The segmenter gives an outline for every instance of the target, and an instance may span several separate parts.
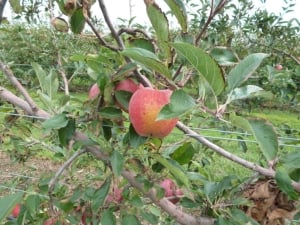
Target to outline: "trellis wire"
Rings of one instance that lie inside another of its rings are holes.
[[[254,135],[244,132],[228,131],[213,129],[215,128],[199,128],[189,127],[194,130],[205,131],[216,132],[226,134],[232,134],[244,136],[252,136]],[[258,142],[254,140],[244,139],[231,138],[216,136],[205,135],[201,134],[201,136],[206,137],[204,138],[219,140],[234,141],[243,142],[254,143],[258,143]],[[15,116],[24,117],[34,119],[46,119],[48,118],[30,115],[14,113],[0,112],[0,114]],[[288,140],[293,141],[300,142],[300,138],[282,137],[278,137],[278,139],[283,140]],[[279,143],[279,146],[294,147],[300,147],[296,145],[285,144],[283,143]],[[2,108],[14,110],[14,108],[8,107],[2,107]],[[107,125],[103,125],[107,127],[111,127],[113,126]],[[118,126],[121,128],[126,128],[124,127]]]

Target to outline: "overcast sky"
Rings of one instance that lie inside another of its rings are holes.
[[[130,13],[129,0],[104,0],[113,23],[118,23],[117,18],[121,18],[129,20],[130,18]],[[131,2],[133,6],[132,9],[132,16],[136,16],[135,22],[141,24],[149,24],[149,21],[147,17],[145,7],[144,0],[132,0]],[[256,9],[260,8],[261,9],[266,9],[270,12],[278,13],[283,12],[282,8],[285,4],[284,5],[284,0],[266,0],[266,4],[262,4],[260,0],[253,0]],[[285,19],[296,18],[300,21],[300,0],[285,0],[290,2],[295,2],[296,4],[294,11],[290,13],[284,17]],[[99,5],[98,3],[94,3],[92,10],[92,14],[97,16],[97,18],[101,16]],[[166,12],[168,8],[163,0],[156,0],[157,4]],[[4,15],[11,19],[10,12],[10,7],[7,6],[4,11]],[[201,0],[190,0],[196,4]],[[193,8],[187,8],[188,11],[193,11]],[[230,0],[237,3],[239,0]]]
[[[105,3],[112,19],[115,21],[118,17],[126,19],[130,19],[129,0],[105,0]],[[274,13],[278,14],[282,12],[282,8],[285,4],[284,5],[284,0],[266,0],[266,4],[262,4],[260,0],[253,0],[254,4],[255,4],[255,8],[266,9],[270,12],[274,12]],[[136,16],[136,22],[141,23],[147,23],[148,21],[146,14],[144,0],[132,0],[132,12],[133,16]],[[286,14],[285,19],[296,18],[300,21],[300,0],[292,1],[296,3],[295,10],[287,15]],[[165,4],[164,0],[156,0],[157,4],[165,11],[168,9]],[[95,4],[93,8],[93,12],[99,14],[99,4]],[[194,3],[201,2],[198,0],[193,0]],[[235,0],[236,3],[239,0]],[[193,10],[192,8],[187,10]]]

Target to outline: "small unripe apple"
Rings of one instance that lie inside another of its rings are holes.
[[[68,32],[69,28],[68,24],[65,19],[58,17],[56,17],[51,20],[51,24],[57,31],[64,32]]]
[[[284,67],[280,64],[276,64],[275,67],[276,70],[282,70],[283,68]]]
[[[98,83],[96,83],[92,85],[89,91],[88,99],[91,100],[95,99],[100,93],[100,90],[97,84]]]
[[[165,197],[167,198],[171,198],[168,200],[174,204],[178,203],[180,200],[180,196],[184,195],[182,190],[177,188],[175,184],[172,180],[167,178],[161,182],[160,181],[160,185],[165,191]]]
[[[137,84],[136,82],[129,78],[128,79],[122,80],[117,83],[116,83],[115,87],[115,91],[124,91],[128,92],[132,94],[137,90],[138,90],[141,84]],[[119,107],[126,112],[128,112],[128,105],[126,104],[124,105],[116,99],[116,102]]]
[[[12,211],[11,214],[12,217],[17,218],[18,217],[20,213],[21,206],[22,205],[19,204],[15,205],[15,206]]]
[[[169,103],[172,92],[171,90],[157,90],[152,88],[148,88],[141,87],[133,94],[129,102],[129,117],[132,124],[136,132],[141,136],[150,137],[163,138],[169,134],[175,126],[178,120],[177,118],[162,120],[157,120],[158,115],[163,106]]]

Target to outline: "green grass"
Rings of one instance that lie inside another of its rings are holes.
[[[255,163],[265,165],[266,163],[260,151],[259,146],[255,143],[251,143],[255,140],[253,136],[245,136],[227,132],[242,132],[242,131],[233,129],[230,125],[224,123],[207,117],[208,118],[193,118],[190,126],[209,140],[223,148],[227,151],[240,157]],[[279,154],[285,152],[294,150],[298,148],[299,150],[300,128],[300,121],[297,113],[293,112],[284,112],[279,110],[267,109],[259,109],[249,113],[244,113],[248,116],[266,119],[272,123],[279,137],[295,138],[299,140],[295,142],[285,141],[286,142],[280,141],[279,143],[287,145],[279,147]],[[199,162],[207,162],[203,169],[214,179],[220,179],[225,176],[233,173],[242,178],[253,174],[253,171],[246,168],[223,157],[193,140],[189,138],[196,145],[200,145],[199,151],[196,157]],[[181,141],[188,137],[184,136],[180,130],[174,130],[171,135],[164,140],[164,143],[176,143]],[[247,147],[247,151],[241,147],[237,139],[237,135],[250,142],[245,142]]]

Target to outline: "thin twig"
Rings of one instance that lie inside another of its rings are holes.
[[[129,183],[140,191],[146,196],[151,199],[152,203],[153,202],[160,207],[176,220],[178,223],[186,225],[213,225],[215,220],[212,218],[199,216],[198,218],[196,217],[183,212],[184,211],[178,210],[177,206],[169,201],[167,198],[158,199],[157,197],[155,188],[150,189],[148,192],[145,192],[144,185],[135,179],[136,175],[132,172],[124,170],[122,172],[122,176],[127,179]]]
[[[221,10],[224,7],[228,0],[221,0],[214,10],[214,0],[212,0],[211,3],[211,8],[209,16],[206,22],[200,32],[197,36],[195,40],[195,45],[198,46],[200,40],[206,31],[208,27],[213,19]]]
[[[27,91],[17,79],[9,68],[9,67],[4,64],[4,63],[0,61],[0,68],[4,73],[10,82],[15,86],[17,90],[19,90],[24,97],[26,101],[29,105],[30,106],[32,111],[35,112],[39,109]]]
[[[114,51],[119,51],[120,49],[118,47],[110,45],[104,40],[94,26],[91,22],[89,18],[85,16],[85,20],[86,22],[90,27],[96,36],[99,41],[99,43],[103,46],[108,48]]]
[[[75,159],[76,159],[81,155],[87,152],[88,151],[84,148],[75,152],[60,168],[52,178],[49,183],[48,186],[49,204],[49,208],[53,216],[54,215],[55,215],[54,203],[53,194],[54,187],[62,173],[72,164]]]
[[[111,22],[108,12],[105,5],[104,0],[98,0],[100,8],[102,12],[104,19],[110,30],[114,39],[116,40],[119,47],[122,51],[125,47],[123,41],[117,33],[114,27]]]
[[[263,175],[269,177],[275,177],[275,171],[271,169],[267,169],[260,166],[254,163],[250,162],[235,155],[231,153],[211,142],[186,126],[180,122],[177,123],[177,128],[184,132],[187,135],[203,144],[226,158],[243,166],[254,171],[258,172]]]
[[[152,39],[144,30],[138,29],[125,28],[121,28],[117,33],[118,37],[119,36],[124,33],[131,34],[129,35],[136,36],[138,32],[139,33],[140,33],[144,35],[148,40],[152,40]]]
[[[283,54],[287,56],[293,60],[299,65],[300,65],[300,60],[296,57],[293,55],[283,50],[273,47],[274,50]]]

